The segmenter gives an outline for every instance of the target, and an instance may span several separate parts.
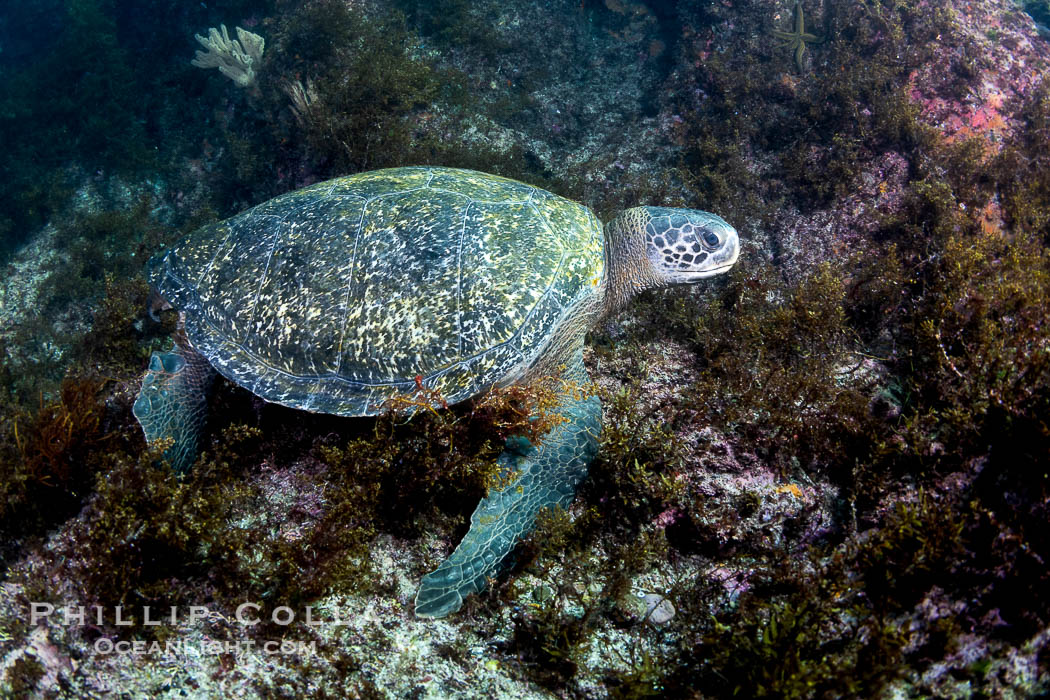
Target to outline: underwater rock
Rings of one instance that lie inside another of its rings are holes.
[[[621,602],[621,610],[630,617],[640,622],[646,622],[657,627],[665,625],[675,616],[676,612],[674,605],[663,594],[652,592],[637,592],[628,594]]]

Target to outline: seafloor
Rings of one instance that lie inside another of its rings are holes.
[[[1050,84],[1047,3],[1003,0],[711,1],[339,0],[121,3],[116,0],[42,0],[0,13],[0,414],[0,697],[1032,697],[1050,691]],[[414,418],[340,419],[271,406],[224,380],[215,388],[200,462],[183,480],[156,466],[130,411],[150,351],[165,347],[174,317],[149,314],[144,261],[188,232],[284,192],[337,175],[414,163],[470,167],[524,180],[590,205],[603,221],[634,204],[698,207],[719,213],[739,230],[745,248],[733,273],[708,284],[648,293],[590,333],[586,361],[606,414],[600,453],[569,512],[551,514],[519,550],[515,566],[456,614],[436,622],[412,615],[416,586],[462,536],[507,434],[529,430],[528,409],[544,398],[528,388]],[[192,65],[196,34],[223,24],[259,34],[266,47],[242,83]]]

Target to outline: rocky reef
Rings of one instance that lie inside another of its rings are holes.
[[[0,165],[8,183],[0,194],[0,558],[0,695],[19,697],[1030,697],[1050,691],[1050,425],[1050,46],[1036,22],[1046,5],[999,0],[779,1],[656,1],[333,0],[203,3],[160,2],[128,8],[110,0],[49,1],[0,22]],[[701,287],[649,292],[590,335],[586,360],[606,413],[599,456],[570,511],[548,513],[507,574],[448,620],[413,617],[415,587],[461,536],[507,436],[536,430],[523,416],[549,398],[527,386],[412,419],[343,420],[271,406],[226,381],[216,386],[201,460],[183,480],[156,466],[130,411],[148,355],[165,344],[174,315],[150,315],[143,263],[182,234],[299,186],[354,171],[423,163],[476,168],[524,180],[590,205],[603,221],[627,205],[690,206],[717,212],[739,229],[745,250],[729,278]],[[265,39],[249,86],[192,67],[195,35],[226,23]],[[30,46],[12,27],[48,38]]]

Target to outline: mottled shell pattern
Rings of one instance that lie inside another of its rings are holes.
[[[188,340],[223,375],[268,401],[311,411],[345,415],[374,415],[391,396],[416,394],[418,379],[453,403],[521,377],[543,352],[549,339],[597,289],[605,273],[602,226],[589,208],[520,182],[472,171],[433,167],[412,167],[375,171],[331,180],[277,197],[225,221],[204,227],[152,262],[150,278],[163,297],[184,313]]]

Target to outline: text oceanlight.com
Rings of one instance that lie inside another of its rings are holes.
[[[307,656],[316,654],[316,641],[309,641],[271,640],[260,642],[253,640],[226,641],[210,640],[195,642],[180,640],[169,640],[164,642],[140,640],[113,640],[103,637],[95,641],[93,645],[94,651],[99,654],[109,654],[114,653],[138,655],[198,656],[229,654],[239,655],[259,649],[266,655],[288,654]]]

